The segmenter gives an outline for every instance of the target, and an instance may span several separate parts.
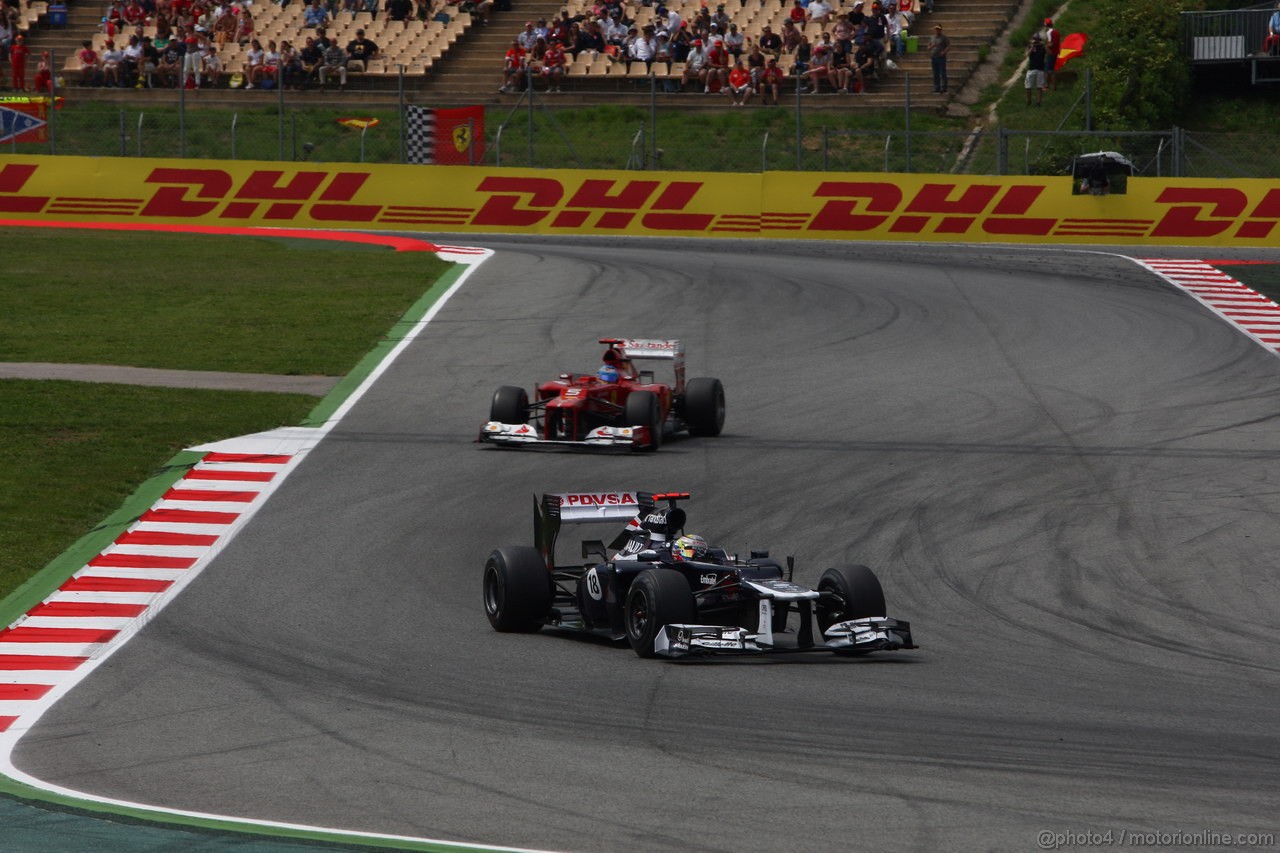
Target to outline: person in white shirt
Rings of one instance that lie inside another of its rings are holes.
[[[518,35],[516,39],[522,49],[528,52],[533,50],[537,42],[538,38],[534,30],[534,23],[531,21],[527,21],[524,29]]]
[[[141,41],[137,36],[131,36],[128,44],[123,51],[124,74],[126,86],[133,75],[141,72],[143,53]]]
[[[215,87],[220,83],[222,74],[222,63],[215,46],[208,43],[204,49],[201,61],[203,83],[208,86]]]
[[[647,68],[651,66],[655,51],[655,45],[652,33],[654,28],[647,26],[644,32],[629,40],[628,49],[628,61],[627,66],[630,71],[630,61],[644,62]]]
[[[832,14],[832,7],[824,0],[811,0],[807,9],[807,19],[810,21],[824,24],[829,22]]]
[[[691,44],[691,49],[686,58],[686,64],[681,80],[681,90],[692,79],[701,82],[706,80],[705,70],[707,62],[707,54],[701,39],[695,39]]]
[[[673,40],[680,30],[683,23],[683,20],[678,12],[673,9],[669,10],[663,6],[659,6],[656,11],[657,17],[657,24],[665,30]]]
[[[100,58],[104,81],[104,86],[119,88],[123,86],[123,69],[124,55],[123,51],[116,47],[113,40],[108,40]]]

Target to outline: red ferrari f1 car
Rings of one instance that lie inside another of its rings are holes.
[[[524,388],[501,386],[493,396],[489,421],[481,427],[479,441],[508,446],[554,446],[623,447],[635,450],[657,451],[665,435],[685,430],[696,436],[717,436],[722,430],[726,404],[721,381],[713,378],[685,379],[684,349],[680,341],[608,338],[599,341],[607,346],[599,371],[589,374],[562,374],[556,379],[539,385],[531,402]],[[675,379],[670,382],[656,382],[653,371],[638,369],[633,362],[649,360],[671,361]]]

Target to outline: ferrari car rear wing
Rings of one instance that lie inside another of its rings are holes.
[[[685,354],[683,344],[677,340],[637,339],[619,338],[603,338],[598,342],[609,345],[609,349],[604,356],[604,361],[608,363],[622,359],[627,361],[646,360],[663,360],[671,362],[675,379],[673,389],[677,395],[683,394],[685,389]],[[642,381],[652,382],[653,371],[642,371],[640,377]]]
[[[598,343],[610,345],[624,357],[628,359],[653,359],[672,360],[683,365],[685,355],[683,345],[679,340],[636,339],[616,338],[601,338]]]

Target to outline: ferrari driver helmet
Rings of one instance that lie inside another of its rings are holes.
[[[599,379],[604,382],[609,383],[616,383],[619,378],[619,372],[616,366],[607,362],[601,366],[597,373]]]
[[[708,552],[707,542],[698,534],[680,536],[672,546],[673,554],[678,558],[684,560],[702,560]]]

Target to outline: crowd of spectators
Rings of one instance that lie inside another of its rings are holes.
[[[385,22],[445,21],[465,10],[482,23],[491,9],[509,5],[510,0],[292,0],[301,6],[296,30],[273,39],[260,32],[257,20],[267,6],[250,0],[109,0],[102,17],[101,33],[80,46],[61,69],[65,84],[117,88],[199,88],[227,84],[244,89],[286,87],[298,89],[333,82],[345,89],[348,72],[363,72],[370,61],[380,56],[380,47],[360,29],[352,39],[329,36],[329,29],[342,20],[349,21],[360,12]],[[27,50],[23,36],[6,23],[9,16],[0,13],[0,60],[9,60],[15,89],[28,90]],[[11,8],[0,0],[0,10]]]
[[[862,93],[908,51],[906,33],[920,14],[933,11],[933,0],[862,0],[838,11],[829,0],[790,0],[790,6],[777,31],[771,22],[752,28],[729,12],[725,5],[691,7],[688,18],[674,6],[630,7],[622,0],[594,0],[594,5],[576,12],[570,7],[551,20],[528,21],[505,54],[502,93],[515,92],[540,81],[548,91],[558,91],[565,74],[582,63],[606,63],[613,68],[622,67],[629,76],[638,64],[662,80],[663,91],[723,92],[737,105],[748,103],[753,95],[776,104],[784,81],[790,80],[804,93]]]

